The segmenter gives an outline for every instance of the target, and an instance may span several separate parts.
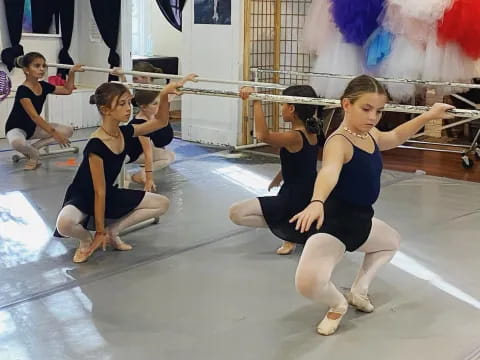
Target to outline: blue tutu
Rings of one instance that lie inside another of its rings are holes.
[[[378,19],[383,10],[384,4],[384,0],[332,0],[332,5],[331,9],[332,17],[336,25],[342,34],[346,42],[355,44],[361,46],[363,46],[369,37],[379,26]]]
[[[378,66],[385,58],[389,56],[392,50],[392,43],[394,35],[380,26],[377,30],[375,30],[365,43],[365,65],[368,69],[372,69]]]

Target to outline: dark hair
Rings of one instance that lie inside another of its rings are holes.
[[[39,58],[43,59],[46,63],[46,61],[45,57],[41,54],[37,52],[30,52],[22,56],[15,58],[15,66],[19,68],[28,68],[31,64],[32,62],[38,58]]]
[[[384,95],[389,99],[389,95],[387,91],[383,85],[379,81],[372,77],[367,75],[361,75],[351,80],[348,84],[342,96],[341,95],[341,100],[345,99],[349,99],[352,104],[356,102],[361,96],[367,93],[374,93]]]
[[[160,68],[156,67],[150,63],[145,61],[138,61],[133,64],[133,71],[145,72],[156,73],[163,73],[163,70]]]
[[[305,127],[308,132],[318,134],[322,132],[320,121],[322,113],[323,107],[318,105],[298,104],[291,104],[295,106],[295,114],[305,123]],[[283,95],[289,96],[306,97],[317,98],[317,95],[315,91],[311,86],[307,85],[295,85],[289,87],[282,92]]]
[[[150,104],[158,97],[160,93],[156,91],[146,90],[136,90],[134,96],[135,102],[137,106],[145,105],[149,105]]]
[[[116,83],[103,83],[96,89],[95,94],[90,97],[90,104],[96,104],[99,111],[101,112],[101,106],[107,106],[113,110],[117,104],[113,104],[114,99],[117,99],[118,103],[118,98],[129,91],[124,85]]]

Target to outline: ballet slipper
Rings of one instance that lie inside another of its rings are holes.
[[[141,174],[137,173],[131,176],[131,180],[136,183],[139,184],[144,185],[146,181],[145,180]]]
[[[335,333],[343,317],[346,313],[348,309],[348,305],[346,309],[337,309],[331,308],[327,313],[324,318],[317,326],[317,333],[321,335],[327,336],[331,335]]]
[[[374,307],[367,295],[363,295],[352,292],[350,292],[347,296],[347,302],[358,310],[366,313],[370,313],[374,311]]]
[[[107,250],[106,249],[107,244],[109,241],[109,236],[106,234],[96,234],[88,249],[87,250],[83,250],[77,249],[78,253],[78,259],[84,261],[80,261],[78,262],[83,262],[87,261],[90,256],[99,248],[102,247],[103,251]],[[77,255],[77,252],[74,254]]]
[[[77,248],[73,257],[73,262],[76,263],[82,263],[87,261],[90,254],[89,253],[90,247],[92,243],[92,241],[88,241],[88,246],[82,246],[82,244]]]
[[[296,244],[291,242],[285,241],[284,241],[283,245],[279,248],[277,249],[276,253],[279,255],[286,255],[290,254],[295,250],[296,246]]]
[[[83,249],[79,247],[80,248],[77,248],[73,257],[73,262],[76,263],[82,263],[87,261],[89,256],[90,256],[88,247],[87,249]]]
[[[31,171],[36,169],[41,166],[41,162],[39,162],[38,158],[37,160],[33,159],[28,159],[26,163],[25,164],[23,169],[26,171]]]
[[[110,237],[110,245],[115,249],[121,251],[128,251],[133,249],[133,247],[129,244],[126,243],[121,240],[119,236],[114,236],[116,237],[111,236],[113,237]]]

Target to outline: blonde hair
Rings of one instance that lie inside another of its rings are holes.
[[[385,88],[379,81],[372,77],[367,75],[361,75],[351,80],[347,86],[340,100],[347,99],[353,104],[363,95],[369,93],[374,93],[384,95],[389,99],[390,98],[388,92]]]

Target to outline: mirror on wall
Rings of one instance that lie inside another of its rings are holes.
[[[22,32],[25,33],[48,34],[59,34],[59,16],[58,3],[54,1],[36,0],[24,0],[24,11],[22,27]]]

